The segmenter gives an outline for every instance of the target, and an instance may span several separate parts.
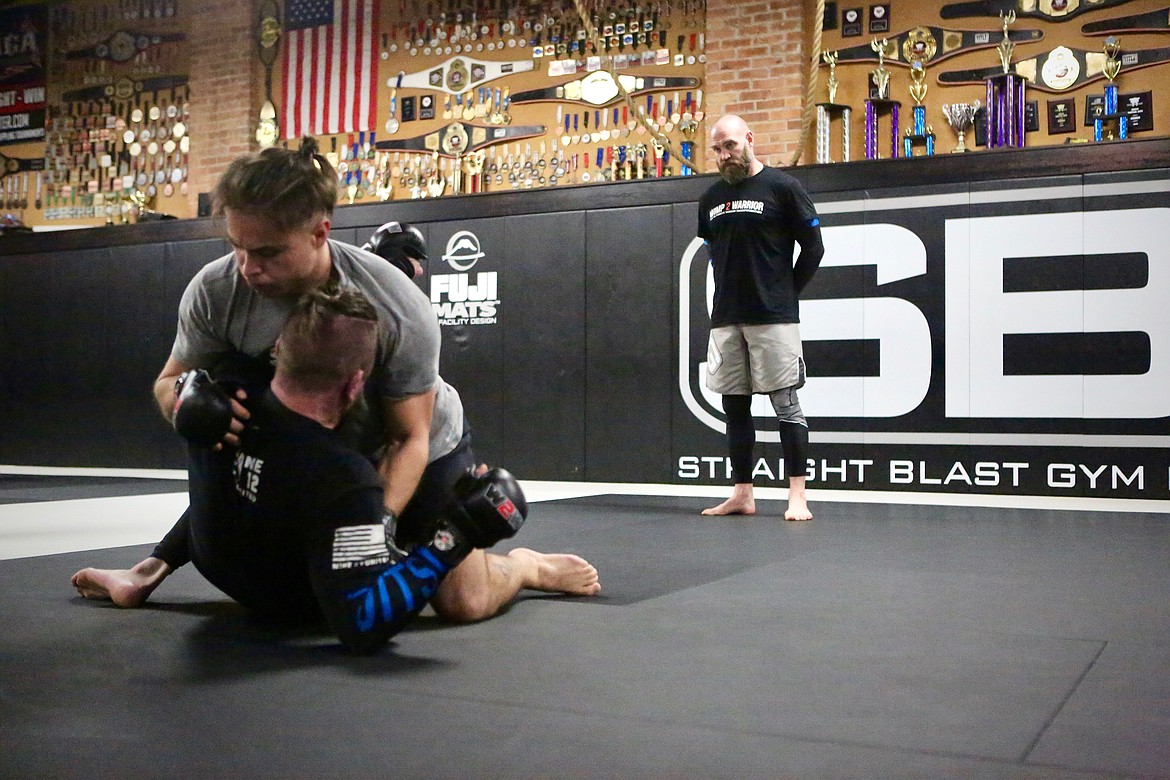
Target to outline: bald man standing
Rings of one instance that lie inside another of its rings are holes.
[[[816,208],[796,178],[763,164],[755,155],[753,133],[741,117],[725,114],[711,128],[710,141],[720,175],[699,200],[698,235],[707,242],[715,281],[705,386],[722,396],[733,482],[732,496],[717,506],[702,511],[704,515],[755,514],[753,471],[755,428],[750,407],[753,393],[767,395],[779,421],[779,431],[789,489],[785,520],[811,520],[805,488],[808,445],[808,426],[796,392],[806,381],[799,325],[799,296],[815,273],[824,253]],[[796,244],[801,248],[794,262]]]

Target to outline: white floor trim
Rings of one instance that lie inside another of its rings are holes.
[[[173,493],[125,497],[0,504],[0,560],[146,544],[158,541],[188,504],[185,490]],[[815,509],[817,502],[830,502],[1107,512],[1124,512],[1170,514],[1170,501],[1057,497],[912,493],[869,491],[818,490],[810,486],[809,497]],[[521,482],[530,503],[602,495],[705,497],[718,500],[728,495],[728,486],[545,481],[527,480]],[[0,474],[54,476],[126,477],[185,480],[185,472],[162,470],[100,469],[0,466]],[[788,491],[778,488],[756,488],[756,499],[784,501]]]
[[[1034,509],[1072,511],[1159,513],[1170,514],[1170,501],[1131,499],[1113,499],[1058,496],[963,494],[819,489],[810,483],[808,490],[810,503],[823,502]],[[522,481],[525,491],[539,497],[532,500],[548,500],[608,494],[724,498],[729,494],[730,486],[626,483],[589,483]],[[754,492],[756,498],[764,500],[787,500],[787,489],[757,487]]]
[[[109,498],[96,498],[0,505],[0,560],[154,543],[161,539],[188,505],[186,491],[179,493]]]
[[[104,477],[150,479],[164,479],[187,480],[187,470],[178,469],[91,468],[87,467],[60,467],[9,465],[0,464],[0,475],[27,476],[71,476],[100,478]]]

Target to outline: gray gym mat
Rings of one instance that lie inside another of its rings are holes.
[[[187,489],[187,480],[122,478],[118,477],[70,477],[27,475],[10,475],[0,474],[0,504],[29,503],[60,500],[176,493],[185,493]]]
[[[699,518],[697,499],[605,497],[538,504],[516,542],[539,549],[578,552],[598,565],[605,591],[599,599],[522,598],[494,620],[454,628],[426,615],[374,658],[350,658],[319,634],[256,624],[187,567],[168,580],[143,610],[122,610],[75,597],[67,578],[83,565],[128,566],[149,552],[149,546],[0,562],[0,776],[304,776],[656,778],[1048,778],[1170,776],[1170,518],[1154,515],[830,504],[816,504],[813,523],[793,524],[776,519],[783,506],[762,501],[757,518]]]

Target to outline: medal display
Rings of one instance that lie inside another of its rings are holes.
[[[939,4],[910,0],[834,8],[815,37],[807,9],[797,26],[806,34],[797,42],[772,42],[809,58],[827,85],[809,84],[808,95],[771,93],[774,75],[739,83],[734,49],[763,74],[769,53],[721,37],[717,69],[708,73],[708,20],[703,0],[650,4],[595,0],[376,2],[372,0],[258,0],[249,6],[247,33],[225,33],[224,52],[246,34],[250,69],[238,86],[249,93],[247,115],[236,123],[241,139],[221,121],[202,122],[199,107],[215,119],[220,99],[234,98],[235,85],[201,91],[190,84],[191,51],[208,45],[194,4],[175,0],[66,0],[46,5],[28,4],[49,79],[28,119],[0,120],[0,144],[39,133],[44,144],[16,146],[9,159],[43,159],[43,168],[7,174],[2,199],[34,221],[131,222],[146,211],[192,215],[198,190],[209,190],[215,179],[190,181],[191,145],[218,170],[220,147],[237,154],[314,137],[337,169],[342,204],[497,192],[518,189],[712,173],[704,99],[720,112],[742,113],[770,136],[799,130],[804,150],[817,164],[930,156],[937,150],[932,120],[948,122],[956,151],[1128,140],[1155,127],[1156,114],[1166,110],[1170,44],[1153,37],[1170,31],[1170,8],[1151,0],[954,0]],[[0,97],[0,111],[38,95],[35,87]],[[309,80],[296,90],[290,63],[311,61]],[[6,29],[26,29],[26,21],[1,10]],[[799,129],[787,114],[797,102],[805,112]],[[330,56],[346,63],[340,72],[320,68]],[[0,76],[17,72],[24,61],[9,61]],[[863,150],[851,149],[852,135],[863,135]],[[995,48],[1001,62],[991,66],[985,51]],[[1036,101],[1030,90],[1048,92],[1053,100]]]
[[[31,184],[35,189],[28,202],[41,220],[119,224],[142,219],[163,218],[170,211],[186,213],[190,143],[186,129],[191,107],[187,72],[189,32],[176,0],[145,0],[136,4],[68,2],[54,5],[47,13],[44,48],[51,53],[43,152],[44,170]],[[260,110],[254,134],[259,143],[275,138],[277,132],[264,121],[275,117],[275,107],[268,101]]]

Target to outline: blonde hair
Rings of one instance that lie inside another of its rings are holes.
[[[339,291],[335,288],[310,291],[300,298],[284,324],[276,357],[276,372],[294,386],[307,391],[328,390],[347,380],[358,370],[364,370],[368,376],[375,362],[379,332],[376,310],[367,298],[356,290]]]

